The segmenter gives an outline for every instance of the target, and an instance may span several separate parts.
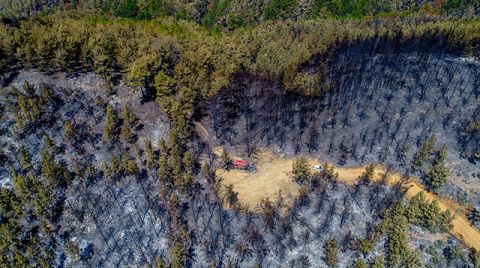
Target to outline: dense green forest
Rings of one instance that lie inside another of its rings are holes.
[[[376,16],[407,16],[411,14],[453,16],[472,16],[478,13],[480,6],[479,2],[475,0],[417,0],[413,1],[403,0],[388,1],[380,0],[345,0],[335,1],[315,0],[311,1],[289,0],[250,1],[242,0],[205,0],[183,1],[161,0],[29,0],[13,1],[9,0],[0,0],[0,14],[4,17],[28,17],[34,14],[44,14],[58,10],[78,9],[85,10],[127,18],[146,19],[170,16],[180,19],[193,20],[208,28],[225,29],[229,30],[252,24],[256,24],[266,20],[283,19],[291,19],[295,20],[317,18],[360,18]]]

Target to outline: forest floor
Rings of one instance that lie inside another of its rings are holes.
[[[262,200],[267,198],[271,201],[277,200],[279,194],[288,199],[298,195],[299,191],[299,186],[292,179],[292,166],[293,158],[288,158],[272,149],[258,150],[249,160],[254,162],[257,168],[256,172],[252,173],[242,170],[238,170],[232,169],[228,171],[224,169],[217,169],[217,175],[222,178],[224,185],[233,184],[235,192],[238,192],[238,198],[240,202],[252,208],[256,208]],[[449,232],[468,246],[480,250],[480,231],[474,226],[470,222],[465,215],[466,207],[461,205],[449,198],[442,197],[427,191],[415,178],[411,178],[404,184],[407,189],[406,193],[406,197],[410,199],[422,191],[427,200],[431,201],[435,200],[438,204],[441,211],[450,210],[454,218],[452,222],[453,227]],[[359,167],[335,167],[335,172],[337,172],[340,181],[349,185],[354,185],[365,170],[366,166]],[[378,182],[385,177],[386,168],[377,164],[373,181]],[[390,171],[387,182],[392,185],[401,181],[402,177],[400,173]],[[223,149],[222,147],[214,147],[214,153],[220,156]],[[319,160],[311,159],[311,164],[319,164]],[[237,159],[242,158],[231,154],[232,159]]]

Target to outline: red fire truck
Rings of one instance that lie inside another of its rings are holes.
[[[236,160],[234,160],[233,163],[234,168],[239,169],[246,170],[253,173],[256,169],[254,164],[253,163],[246,160],[240,159]]]

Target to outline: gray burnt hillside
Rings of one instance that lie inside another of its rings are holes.
[[[324,96],[306,97],[284,91],[276,82],[253,77],[237,76],[234,85],[219,95],[210,106],[210,124],[220,141],[229,144],[247,144],[249,150],[273,144],[292,154],[305,153],[317,154],[341,165],[352,165],[368,163],[389,163],[407,172],[411,172],[411,163],[418,148],[434,135],[438,146],[446,146],[448,153],[448,164],[453,171],[450,191],[454,192],[462,188],[465,192],[458,195],[467,195],[478,201],[478,188],[476,184],[480,179],[479,166],[480,134],[473,130],[480,119],[480,63],[475,59],[462,57],[452,53],[375,51],[369,46],[360,48],[342,49],[328,60],[326,83],[332,90]],[[305,68],[319,68],[313,64]]]
[[[17,69],[6,74],[0,100],[1,194],[9,202],[1,204],[2,212],[19,203],[22,210],[10,221],[1,213],[0,220],[9,224],[7,230],[25,240],[9,242],[4,258],[13,258],[16,252],[37,250],[31,262],[40,265],[42,261],[56,267],[142,267],[165,263],[173,267],[311,267],[328,266],[349,267],[364,260],[369,263],[393,267],[424,263],[434,267],[473,267],[475,260],[467,248],[446,234],[450,217],[420,198],[405,201],[403,186],[372,182],[373,175],[367,170],[356,185],[344,185],[327,169],[299,183],[300,195],[290,202],[281,197],[278,201],[265,200],[255,209],[240,205],[234,192],[228,192],[213,170],[222,164],[208,149],[220,144],[239,149],[237,153],[247,156],[257,149],[273,145],[289,155],[304,153],[345,166],[375,163],[383,163],[405,173],[426,177],[424,167],[413,168],[421,148],[435,137],[433,147],[447,150],[447,165],[453,172],[446,186],[440,189],[440,193],[477,204],[480,170],[478,163],[480,138],[473,125],[480,121],[480,64],[472,58],[462,57],[452,52],[373,51],[370,46],[338,48],[322,66],[316,59],[301,68],[314,74],[320,67],[325,69],[324,82],[331,90],[323,96],[308,97],[285,91],[277,82],[242,73],[233,76],[232,85],[214,97],[204,106],[196,123],[204,125],[214,136],[207,140],[196,134],[186,143],[180,144],[178,136],[170,131],[170,121],[156,102],[142,102],[140,93],[127,86],[121,79],[114,79],[111,89],[101,77],[92,73],[43,73],[35,70]]]

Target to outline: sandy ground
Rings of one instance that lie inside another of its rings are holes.
[[[224,184],[234,184],[234,189],[238,194],[239,201],[253,208],[257,207],[261,200],[267,198],[272,201],[276,201],[280,192],[283,197],[290,198],[297,195],[299,187],[292,179],[292,165],[293,159],[283,157],[270,150],[262,150],[249,160],[253,160],[257,167],[255,174],[240,170],[232,170],[228,171],[221,169],[217,169],[217,175],[223,178]],[[423,186],[414,179],[406,183],[407,190],[406,194],[407,198],[411,198],[422,191],[428,201],[436,200],[439,206],[442,211],[450,210],[454,216],[452,223],[453,227],[449,232],[468,246],[480,250],[480,231],[469,222],[464,213],[466,209],[451,199],[444,198],[426,191]],[[359,176],[365,171],[365,167],[355,167],[349,168],[335,167],[335,172],[339,173],[339,180],[348,184],[354,184]],[[385,175],[385,168],[378,165],[375,170],[374,180],[378,181]],[[398,173],[391,173],[388,180],[391,185],[401,180],[401,175]],[[213,150],[219,156],[223,149],[218,147]],[[240,157],[232,156],[233,160]],[[319,163],[312,160],[312,164]]]
[[[217,169],[217,175],[223,178],[224,185],[233,184],[234,189],[238,194],[239,201],[255,209],[262,199],[268,199],[273,202],[277,199],[279,194],[287,198],[294,196],[298,194],[298,185],[292,181],[292,159],[277,157],[270,152],[266,151],[262,151],[252,158],[258,170],[254,173],[241,170],[232,170],[228,171],[223,169]],[[240,157],[231,156],[235,159]]]

